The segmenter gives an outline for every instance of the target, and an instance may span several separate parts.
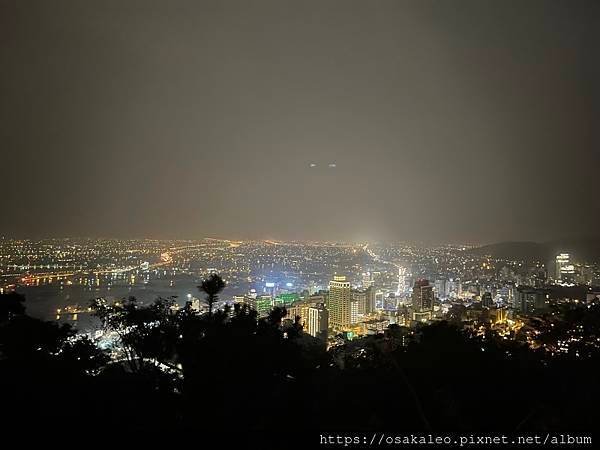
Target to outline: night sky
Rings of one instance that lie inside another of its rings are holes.
[[[337,240],[389,239],[485,243],[506,240],[543,240],[569,236],[597,236],[600,224],[600,2],[596,1],[316,1],[235,2],[0,0],[0,137],[2,180],[0,233],[8,237],[46,237],[57,236],[191,238],[214,237]]]

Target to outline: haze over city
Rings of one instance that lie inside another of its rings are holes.
[[[600,355],[600,2],[589,0],[0,0],[0,385],[2,389],[1,432],[21,444],[31,437],[65,446],[119,445],[139,449],[185,442],[199,448],[447,448],[519,447],[590,448],[597,437],[600,384],[594,381]]]
[[[2,209],[11,218],[0,223],[0,233],[14,237],[64,237],[257,238],[335,240],[399,239],[416,241],[489,243],[506,240],[537,240],[596,235],[600,209],[597,192],[599,79],[597,2],[482,2],[380,1],[375,6],[365,1],[242,2],[133,1],[83,2],[19,2],[0,2],[0,132],[5,194]]]

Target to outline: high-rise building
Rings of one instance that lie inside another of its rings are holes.
[[[352,299],[350,305],[350,324],[353,325],[357,324],[359,321],[359,315],[362,315],[359,313],[359,309],[360,301],[356,299]]]
[[[570,254],[566,253],[562,253],[557,255],[555,259],[555,281],[560,281],[563,279],[562,274],[563,270],[566,267],[571,265],[570,258]]]
[[[406,292],[408,288],[406,281],[407,279],[407,269],[404,267],[399,267],[398,270],[398,281],[396,293],[398,296]]]
[[[284,293],[279,295],[273,299],[273,305],[286,308],[290,306],[296,302],[300,300],[300,296],[296,293]]]
[[[244,296],[244,303],[248,305],[252,309],[256,310],[259,318],[265,317],[269,314],[273,307],[273,298],[269,295],[261,295],[252,294]]]
[[[370,314],[374,312],[375,311],[375,307],[376,299],[375,300],[376,293],[375,288],[376,287],[372,286],[365,291],[366,295],[365,312],[365,314]]]
[[[325,305],[326,299],[324,295],[315,295],[303,300],[298,300],[284,307],[287,309],[287,315],[289,319],[294,320],[298,315],[300,318],[300,323],[305,329],[308,325],[309,309],[312,307],[320,305]],[[283,297],[284,299],[286,294],[280,294],[279,298]],[[275,306],[280,306],[276,301],[277,299],[274,300]]]
[[[375,309],[379,310],[383,310],[384,308],[384,293],[381,291],[376,291],[375,294]]]
[[[292,320],[295,320],[296,316],[300,318],[299,323],[305,327],[308,315],[308,309],[312,306],[310,302],[306,301],[297,301],[291,305],[287,306],[286,305],[287,317]]]
[[[412,296],[413,316],[413,320],[421,321],[424,320],[430,320],[433,314],[434,300],[433,286],[430,285],[428,280],[424,279],[418,279],[414,284]]]
[[[372,286],[373,286],[373,280],[370,272],[366,272],[362,273],[362,287],[366,289]]]
[[[482,306],[486,308],[490,308],[493,306],[493,302],[492,295],[490,292],[485,292],[482,296],[482,301],[481,299]]]
[[[435,282],[435,293],[440,300],[445,300],[447,297],[447,283],[445,279],[437,279]]]
[[[562,267],[560,271],[560,280],[562,284],[575,284],[577,281],[577,272],[574,264],[567,264]]]
[[[527,287],[520,287],[516,290],[513,302],[513,308],[515,312],[524,315],[542,312],[548,308],[548,295],[544,290]]]
[[[326,341],[327,339],[327,335],[329,319],[329,314],[324,304],[317,304],[319,305],[312,306],[308,309],[307,332],[312,336],[322,339]]]
[[[366,291],[352,290],[352,300],[353,302],[357,302],[357,313],[362,315],[366,314],[366,304],[367,300]]]
[[[329,311],[329,324],[332,328],[342,330],[351,326],[351,307],[352,299],[350,282],[343,276],[336,275],[333,280],[329,282],[329,295],[327,308]]]
[[[589,264],[580,264],[576,266],[576,282],[580,284],[586,284],[591,285],[594,275],[594,266]]]

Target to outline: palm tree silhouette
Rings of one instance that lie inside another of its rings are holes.
[[[208,278],[203,280],[201,285],[197,288],[202,292],[206,293],[206,300],[210,309],[208,313],[209,317],[212,316],[212,312],[214,303],[218,300],[218,296],[220,292],[224,289],[225,285],[225,281],[217,274],[213,273]]]

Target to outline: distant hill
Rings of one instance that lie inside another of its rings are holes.
[[[490,255],[497,258],[531,261],[541,261],[546,262],[551,260],[559,253],[565,252],[573,255],[574,260],[584,262],[600,262],[600,238],[573,238],[540,243],[528,241],[505,242],[487,245],[473,249],[470,252],[477,255]]]
[[[490,255],[495,258],[522,260],[546,260],[548,249],[545,248],[544,244],[527,241],[518,242],[505,242],[487,245],[480,247],[471,250],[471,253],[483,256],[484,255]]]

